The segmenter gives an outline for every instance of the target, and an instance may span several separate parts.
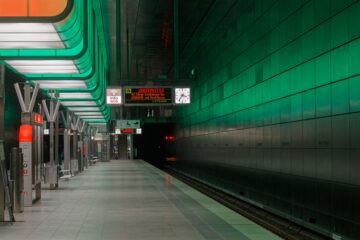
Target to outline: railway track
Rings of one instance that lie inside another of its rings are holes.
[[[249,219],[274,233],[287,240],[329,240],[329,238],[293,222],[266,211],[263,209],[244,201],[220,190],[203,183],[168,166],[163,170],[179,180],[180,180],[219,202]]]

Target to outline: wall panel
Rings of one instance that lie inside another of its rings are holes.
[[[184,48],[180,57],[184,78],[194,66],[198,69],[199,74],[193,86],[193,104],[180,109],[176,114],[177,130],[176,152],[180,159],[174,167],[235,195],[242,196],[263,205],[267,209],[296,220],[329,235],[335,234],[347,239],[360,239],[360,218],[353,212],[359,210],[360,180],[359,175],[360,163],[360,26],[357,22],[360,14],[360,0],[279,0],[270,1],[250,0],[238,1],[231,10],[229,4],[217,5],[216,14],[212,8],[203,22],[199,23],[197,31],[189,31],[194,28],[186,24],[180,24],[181,32],[191,35],[191,40]],[[198,145],[209,147],[189,148]]]

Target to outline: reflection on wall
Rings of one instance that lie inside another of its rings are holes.
[[[199,71],[193,86],[193,103],[189,106],[176,109],[177,117],[176,150],[179,160],[175,167],[205,181],[214,186],[259,203],[270,210],[328,234],[332,233],[352,239],[359,239],[360,233],[360,173],[360,28],[356,23],[360,14],[360,1],[317,1],[255,0],[251,1],[226,1],[226,4],[215,3],[210,9],[196,31],[182,20],[180,32],[191,35],[190,40],[182,44],[181,64],[184,77],[193,67]],[[183,5],[182,11],[187,11]]]

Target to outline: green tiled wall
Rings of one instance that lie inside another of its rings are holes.
[[[181,43],[181,70],[184,78],[192,68],[196,68],[199,74],[193,85],[192,105],[177,108],[177,153],[181,159],[176,166],[216,186],[236,194],[242,193],[273,210],[326,234],[337,234],[346,239],[360,239],[360,218],[349,211],[340,211],[345,207],[337,202],[341,202],[357,209],[354,199],[360,200],[360,147],[360,6],[360,2],[353,0],[261,0],[235,1],[216,1],[202,20],[187,43]],[[285,189],[290,188],[288,193],[274,191],[265,181],[271,181]],[[186,34],[190,23],[181,24],[181,33]],[[241,178],[246,175],[255,181],[248,182]],[[317,193],[311,188],[311,184],[321,188]],[[322,206],[323,201],[329,201],[328,208]],[[236,176],[235,180],[226,179],[232,174]],[[288,186],[279,181],[287,181]],[[334,193],[337,188],[340,195]]]

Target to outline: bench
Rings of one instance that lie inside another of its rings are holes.
[[[70,170],[61,170],[60,173],[62,173],[62,177],[61,175],[60,179],[68,180],[73,177],[72,176],[72,175]]]
[[[98,160],[98,158],[96,157],[92,157],[92,159],[90,160],[92,164],[96,164],[96,163]]]

